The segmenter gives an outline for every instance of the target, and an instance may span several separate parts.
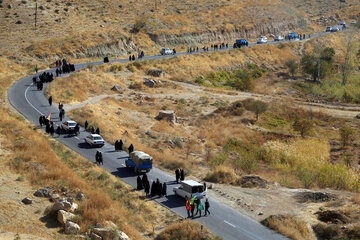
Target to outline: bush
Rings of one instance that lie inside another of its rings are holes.
[[[115,64],[111,66],[110,69],[111,72],[116,72],[124,70],[123,69],[123,65],[117,64]]]
[[[185,167],[185,163],[183,161],[179,160],[166,160],[161,162],[161,166],[167,169],[174,170],[178,168],[184,169]]]
[[[208,173],[204,180],[210,182],[218,183],[231,184],[236,183],[237,178],[235,173],[233,169],[228,167],[222,166],[217,168],[210,173]]]
[[[171,225],[167,227],[157,236],[156,236],[155,240],[175,240],[173,239],[180,240],[211,240],[215,238],[210,234],[205,226],[203,226],[203,236],[201,233],[201,224],[197,222],[188,220],[184,220],[186,221],[175,222],[171,224]]]
[[[306,240],[310,238],[310,231],[307,225],[307,223],[300,219],[293,216],[287,215],[272,215],[262,221],[261,220],[261,224],[278,232],[289,238],[299,240]]]
[[[341,142],[343,147],[347,146],[355,140],[355,130],[346,125],[343,125],[339,130]]]
[[[333,239],[337,236],[340,235],[341,231],[340,227],[336,225],[328,225],[321,223],[318,224],[314,226],[313,225],[313,230],[318,238],[321,239],[328,240]]]
[[[311,133],[313,129],[313,122],[311,120],[307,119],[301,119],[297,118],[294,123],[293,125],[293,129],[298,132],[299,132],[302,138],[303,138]]]
[[[133,73],[134,71],[135,73],[135,69],[133,64],[128,64],[126,67],[129,71]]]
[[[140,18],[142,19],[138,19],[135,23],[131,31],[133,33],[138,33],[143,29],[146,27],[146,19],[144,18]]]
[[[294,76],[297,72],[299,66],[298,65],[298,64],[295,59],[290,59],[285,62],[285,67],[287,67],[291,75],[294,77]]]

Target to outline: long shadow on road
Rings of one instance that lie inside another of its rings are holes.
[[[131,169],[124,167],[120,168],[117,168],[117,171],[116,171],[110,173],[118,177],[123,178],[134,177],[140,175],[142,174],[140,174],[134,173]]]

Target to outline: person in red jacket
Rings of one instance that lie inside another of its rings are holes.
[[[190,212],[192,208],[191,209],[190,200],[187,196],[186,198],[186,207],[188,218],[190,218]]]

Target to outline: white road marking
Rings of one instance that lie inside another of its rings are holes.
[[[236,228],[236,226],[225,220],[224,221],[225,223],[233,227],[234,228]]]
[[[75,136],[75,138],[79,140],[79,138]]]
[[[27,92],[29,88],[34,84],[32,82],[29,87],[28,85],[28,87],[25,92],[25,98],[26,100],[29,104],[30,105],[39,113],[42,115],[45,115],[40,111],[28,100],[27,96]]]

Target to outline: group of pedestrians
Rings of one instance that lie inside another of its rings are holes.
[[[137,190],[139,190],[140,192],[140,190],[144,189],[144,190],[147,196],[148,194],[149,196],[150,190],[150,184],[147,176],[145,172],[142,177],[141,179],[139,175],[137,178]]]
[[[223,43],[216,44],[212,44],[211,47],[211,49],[215,50],[222,49],[226,48],[226,50],[229,46],[229,45],[227,42],[226,45],[223,41]]]
[[[186,207],[188,218],[193,218],[197,215],[199,214],[200,218],[202,214],[202,211],[206,211],[205,212],[204,216],[207,216],[208,213],[210,215],[209,207],[210,209],[210,204],[208,199],[205,200],[205,206],[200,198],[196,198],[196,197],[191,199],[187,197],[186,198]],[[196,208],[196,212],[194,215],[195,210]]]
[[[179,180],[184,181],[185,179],[185,173],[183,169],[178,168],[175,170],[176,182],[179,183]]]
[[[101,163],[103,166],[103,161],[102,152],[101,151],[97,151],[95,155],[95,157],[96,163],[100,165]]]
[[[55,72],[57,77],[64,73],[69,73],[75,71],[75,65],[70,63],[67,63],[66,59],[60,60],[58,59],[56,62],[56,66],[57,68]]]

